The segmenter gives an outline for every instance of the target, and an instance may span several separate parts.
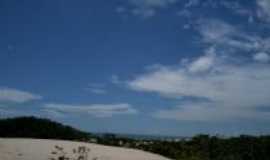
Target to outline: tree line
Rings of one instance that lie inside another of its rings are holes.
[[[16,118],[0,119],[0,137],[6,137],[13,138],[11,137],[31,138],[52,139],[73,140],[83,140],[87,139],[92,136],[91,135],[90,133],[84,132],[76,129],[69,126],[64,125],[60,123],[51,121],[52,120],[47,119],[32,117],[20,117]]]
[[[46,119],[31,117],[19,117],[21,118],[3,119],[0,120],[0,137],[20,137],[31,138],[54,139],[72,140],[88,142],[92,139],[96,139],[96,143],[100,144],[138,149],[162,155],[175,160],[270,160],[270,135],[258,136],[253,136],[243,135],[236,137],[225,138],[217,136],[201,135],[195,136],[188,140],[173,141],[157,140],[137,140],[129,138],[121,138],[113,134],[106,134],[102,136],[99,136],[78,130],[74,128]]]

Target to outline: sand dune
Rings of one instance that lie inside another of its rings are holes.
[[[88,156],[87,160],[170,160],[161,156],[133,149],[127,149],[123,148],[106,146],[94,144],[86,143],[75,142],[55,140],[28,139],[10,139],[0,138],[0,160],[48,160],[51,158],[55,158],[60,156],[64,152],[66,153],[66,157],[68,157],[72,160],[74,159],[78,160],[79,150],[79,146],[82,149],[89,148],[90,150],[89,152],[86,150]],[[63,147],[63,152],[59,150]],[[80,155],[81,153],[82,150],[80,150]]]

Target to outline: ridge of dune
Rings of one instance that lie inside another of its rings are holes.
[[[74,150],[82,146],[90,150],[89,151],[87,160],[170,160],[170,159],[154,154],[134,149],[130,149],[117,147],[107,146],[96,144],[89,143],[68,141],[58,140],[33,139],[13,138],[0,138],[0,160],[48,160],[55,157],[55,146],[61,147],[68,157],[74,157]]]

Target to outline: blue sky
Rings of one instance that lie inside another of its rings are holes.
[[[233,135],[244,134],[270,134],[270,5],[269,0],[115,0],[84,0],[80,1],[68,0],[31,0],[27,1],[11,0],[0,0],[0,117],[7,117],[32,115],[50,118],[88,131],[145,134],[176,135],[188,136],[200,133]]]

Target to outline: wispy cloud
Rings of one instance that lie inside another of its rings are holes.
[[[168,66],[161,65],[157,65],[143,74],[138,75],[133,79],[126,81],[127,86],[131,89],[136,91],[157,93],[162,96],[179,100],[179,104],[171,109],[165,109],[157,111],[154,115],[155,117],[176,119],[181,120],[200,120],[209,121],[213,120],[244,119],[266,119],[270,114],[270,112],[263,112],[257,109],[263,106],[270,106],[270,90],[268,89],[270,86],[270,51],[270,39],[255,32],[249,33],[243,30],[243,26],[237,26],[227,23],[223,20],[202,18],[191,24],[194,29],[198,32],[199,36],[198,44],[206,48],[202,56],[196,58],[182,59],[180,64]],[[243,7],[239,2],[219,1],[208,0],[204,1],[190,0],[185,6],[183,10],[178,12],[179,16],[190,18],[192,14],[188,8],[199,5],[213,5],[210,7],[224,7],[233,11],[238,14],[248,16],[253,22],[254,11]],[[257,0],[260,11],[264,18],[270,17],[270,7],[270,1],[264,0]],[[184,99],[200,99],[195,101],[180,101]]]
[[[266,63],[270,61],[270,55],[264,52],[260,52],[256,54],[253,56],[253,59],[259,62],[263,62]]]
[[[220,0],[222,1],[216,0],[188,0],[184,5],[183,10],[187,10],[190,11],[190,9],[195,9],[195,7],[198,8],[203,9],[201,8],[209,10],[210,9],[223,9],[230,10],[230,12],[236,15],[240,16],[247,17],[247,22],[252,23],[253,23],[256,16],[256,11],[252,8],[244,3],[241,3],[241,1],[237,1]]]
[[[139,112],[135,109],[129,104],[124,103],[120,104],[100,104],[80,105],[76,105],[58,104],[52,103],[50,104],[46,104],[44,107],[48,113],[59,113],[78,114],[86,114],[91,115],[95,117],[111,117],[117,115],[129,115],[136,114]]]
[[[105,88],[105,84],[89,83],[91,84],[87,84],[89,85],[85,88],[84,89],[91,92],[91,93],[98,94],[106,94],[107,92],[107,90]]]
[[[210,54],[210,53],[206,55],[201,57],[194,61],[190,64],[189,65],[188,69],[191,73],[195,73],[207,71],[213,67],[214,65],[215,58],[215,54]]]
[[[229,52],[234,53],[248,53],[252,54],[260,52],[269,52],[270,46],[270,38],[264,37],[262,37],[257,34],[253,34],[247,33],[243,31],[238,27],[236,27],[221,20],[213,19],[201,19],[194,25],[194,29],[195,27],[199,33],[201,37],[200,42],[205,43],[203,44],[214,46],[219,49],[219,53],[221,53],[223,49],[225,53],[228,54]]]
[[[185,5],[189,7],[200,5],[204,7],[217,8],[222,7],[231,10],[232,12],[237,14],[241,16],[246,16],[248,20],[248,22],[253,22],[255,17],[260,19],[266,22],[270,22],[270,1],[268,0],[256,0],[254,1],[256,6],[254,8],[243,5],[245,3],[241,3],[241,1],[226,1],[208,0],[191,0]],[[194,1],[195,3],[192,2]]]
[[[14,115],[16,115],[18,111],[12,110],[13,111],[10,110],[1,108],[1,105],[0,107],[0,118],[3,118],[8,117]]]
[[[88,88],[86,89],[95,94],[105,94],[108,92],[106,90],[98,88]]]
[[[229,63],[227,60],[216,56],[211,63],[212,68],[208,67],[210,63],[207,63],[204,72],[194,72],[190,68],[192,64],[196,63],[202,59],[212,59],[212,57],[208,55],[204,55],[204,56],[189,62],[188,64],[181,65],[177,67],[163,66],[145,74],[137,76],[138,77],[128,82],[128,86],[133,90],[158,93],[162,96],[178,99],[189,97],[199,98],[204,100],[200,102],[190,102],[184,103],[171,110],[162,110],[157,113],[158,117],[163,117],[184,120],[212,120],[214,115],[216,120],[230,118],[265,118],[266,113],[256,111],[256,107],[263,106],[270,106],[270,90],[265,86],[270,86],[270,65],[254,62],[241,66]]]
[[[0,106],[0,118],[12,117],[23,116],[36,116],[41,117],[43,116],[42,113],[36,110],[27,109],[27,110],[24,109],[14,108],[6,106],[2,106],[1,108]]]
[[[176,0],[128,0],[128,2],[130,6],[130,9],[128,6],[127,8],[123,7],[122,6],[117,8],[117,12],[118,11],[121,13],[128,11],[132,14],[135,15],[140,16],[146,18],[152,17],[152,16],[156,15],[157,11],[158,11],[161,9],[163,9],[168,7],[171,5],[176,3],[178,1]]]
[[[228,122],[243,120],[270,120],[269,115],[270,117],[270,112],[262,112],[250,109],[228,108],[223,107],[225,106],[220,106],[219,107],[220,103],[201,103],[189,102],[191,103],[187,103],[176,106],[173,109],[161,110],[158,111],[153,114],[154,117],[164,119],[172,119],[184,121],[197,121],[208,122],[212,121],[219,122],[223,121]]]
[[[270,1],[268,0],[257,0],[258,9],[257,12],[258,17],[268,22],[270,22]]]
[[[120,77],[116,75],[112,75],[111,80],[112,83],[115,84],[119,84],[123,82],[118,78]]]
[[[15,89],[3,87],[1,88],[0,89],[0,102],[7,102],[22,103],[34,100],[37,100],[42,99],[42,96],[25,91],[23,91]]]
[[[186,2],[184,6],[185,8],[192,7],[196,6],[200,4],[200,0],[188,0],[187,3]]]
[[[243,32],[236,27],[233,26],[225,22],[220,20],[212,19],[208,20],[204,19],[199,21],[198,22],[197,29],[202,37],[202,41],[205,43],[217,46],[218,47],[230,47],[233,49],[240,49],[246,51],[256,50],[260,49],[264,49],[262,45],[262,40],[258,37],[254,35],[249,35]]]
[[[187,59],[181,60],[181,63],[175,66],[169,66],[159,65],[144,74],[139,75],[134,79],[127,81],[127,84],[131,90],[157,93],[162,96],[169,98],[178,99],[180,104],[171,109],[166,109],[158,111],[154,114],[155,117],[164,118],[168,118],[180,120],[198,120],[203,121],[237,119],[264,119],[270,115],[270,112],[262,112],[256,108],[266,106],[270,106],[270,76],[269,51],[269,39],[255,35],[248,34],[240,29],[221,20],[205,19],[200,19],[195,27],[200,35],[199,43],[208,48],[203,53],[203,55],[194,59]],[[179,101],[186,98],[191,99],[199,99],[196,101]],[[236,53],[249,53],[242,57]]]
[[[47,117],[56,118],[62,118],[66,117],[66,114],[62,113],[62,112],[51,109],[43,109],[39,112],[41,112],[43,116]]]

